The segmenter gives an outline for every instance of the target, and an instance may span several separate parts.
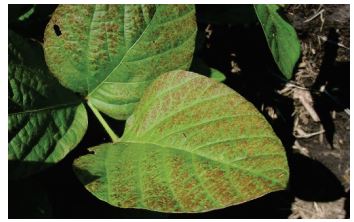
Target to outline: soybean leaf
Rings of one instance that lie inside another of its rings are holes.
[[[9,139],[8,148],[9,170],[9,177],[13,179],[27,176],[37,172],[59,161],[80,142],[87,128],[87,117],[85,107],[78,98],[71,92],[60,85],[51,75],[46,66],[42,49],[40,45],[34,42],[25,39],[10,31],[8,49],[9,56],[8,73],[8,100],[9,104],[8,111],[8,129]],[[29,166],[28,162],[32,162]]]
[[[211,78],[219,82],[222,82],[226,80],[226,78],[224,74],[220,71],[214,68],[210,68],[211,72],[210,77]]]
[[[290,79],[292,76],[294,67],[298,60],[301,52],[300,45],[296,32],[292,26],[280,16],[278,12],[279,6],[267,4],[268,5],[254,5],[255,10],[264,32],[269,47],[272,53],[274,59],[280,70],[287,79]]]
[[[17,20],[23,21],[24,18],[25,20],[27,16],[25,15],[29,15],[32,10],[33,10],[35,6],[34,5],[26,4],[9,4],[8,7],[8,18],[9,24],[13,23],[19,21]],[[20,19],[21,18],[23,19]]]
[[[157,78],[145,92],[133,115],[128,118],[123,136],[119,142],[104,144],[90,149],[93,153],[78,158],[74,163],[75,172],[80,180],[90,192],[98,198],[114,206],[126,208],[141,208],[165,212],[203,212],[245,202],[286,187],[289,173],[285,153],[281,143],[263,116],[257,111],[255,107],[230,88],[216,81],[200,75],[184,71],[175,71],[164,74]]]
[[[24,21],[30,18],[33,14],[35,10],[36,5],[35,4],[32,8],[18,18],[19,21]]]
[[[116,119],[126,119],[132,112],[147,86],[159,75],[165,72],[177,69],[189,69],[192,58],[197,30],[195,18],[195,10],[193,5],[60,5],[55,12],[45,31],[45,53],[47,62],[50,69],[63,85],[85,96],[88,101],[99,110]]]
[[[50,16],[58,5],[20,5],[14,4],[12,5],[8,5],[9,20],[8,25],[9,28],[22,36],[37,40],[43,42],[44,31],[50,19]]]
[[[190,71],[202,74],[211,78],[219,82],[224,82],[222,81],[226,80],[226,76],[220,71],[214,68],[209,67],[203,60],[195,56],[192,63],[190,70]]]

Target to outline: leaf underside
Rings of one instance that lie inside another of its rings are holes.
[[[51,75],[47,69],[44,59],[42,48],[38,43],[31,42],[10,31],[9,36],[8,93],[8,99],[9,103],[8,112],[8,134],[9,138],[8,145],[9,173],[9,178],[13,179],[25,177],[37,172],[63,159],[79,142],[82,138],[87,128],[87,117],[85,108],[74,94],[59,85],[59,84]]]
[[[120,142],[101,145],[90,149],[93,153],[81,157],[74,162],[74,169],[79,179],[92,194],[114,206],[125,208],[141,208],[164,212],[202,212],[237,204],[262,196],[267,193],[285,188],[288,180],[288,167],[284,149],[270,126],[256,108],[233,90],[222,84],[203,76],[194,73],[183,71],[174,71],[162,75],[149,86],[132,116],[128,118],[124,134]]]
[[[99,110],[116,119],[125,119],[129,116],[140,99],[146,87],[160,74],[177,69],[189,69],[194,50],[196,31],[195,10],[193,5],[59,5],[46,28],[44,45],[46,60],[50,69],[63,85],[74,91],[82,94]]]
[[[278,5],[265,4],[263,5],[255,5],[255,10],[262,27],[269,47],[272,53],[274,59],[280,70],[287,79],[291,79],[293,72],[294,67],[300,57],[301,49],[299,41],[296,32],[292,26],[279,15],[278,11],[279,7]]]

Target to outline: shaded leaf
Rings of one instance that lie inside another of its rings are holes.
[[[25,15],[34,9],[35,6],[34,5],[26,4],[9,4],[8,7],[8,18],[9,24],[14,23],[12,22],[16,22],[22,18],[20,17],[25,18]]]
[[[15,164],[9,164],[9,178],[25,177],[43,169],[50,163],[55,163],[59,161],[80,142],[87,128],[87,117],[85,107],[81,102],[73,93],[59,85],[59,83],[52,77],[47,68],[45,63],[42,49],[39,44],[27,40],[10,31],[9,38],[8,91],[8,100],[9,104],[8,111],[8,132],[9,136],[8,147],[8,160]],[[25,162],[39,162],[31,168]]]
[[[8,27],[13,31],[19,34],[24,37],[37,40],[43,43],[43,37],[45,28],[49,21],[51,15],[57,6],[52,4],[50,5],[41,4],[33,5],[19,5],[9,5],[9,22]]]
[[[267,4],[268,5],[254,5],[255,10],[264,32],[267,40],[268,45],[272,53],[274,59],[283,75],[289,80],[292,76],[294,67],[298,60],[301,52],[300,44],[297,36],[296,32],[292,26],[280,16],[278,12],[279,6]]]
[[[175,71],[164,74],[157,78],[145,92],[133,115],[128,118],[125,131],[120,142],[100,145],[89,149],[94,153],[78,158],[74,163],[74,168],[78,177],[88,190],[98,198],[112,205],[125,208],[142,208],[156,211],[169,212],[202,212],[225,207],[245,202],[286,187],[289,173],[284,148],[263,116],[257,111],[255,107],[234,91],[226,86],[208,78],[194,73],[183,71]]]
[[[19,21],[24,21],[28,19],[28,18],[32,16],[35,10],[36,5],[35,4],[32,8],[18,18]]]
[[[188,69],[192,59],[197,29],[195,18],[194,5],[60,5],[55,12],[45,31],[45,53],[47,62],[50,69],[63,85],[83,95],[99,110],[116,119],[126,119],[132,112],[146,87],[159,75],[165,72],[177,69]]]

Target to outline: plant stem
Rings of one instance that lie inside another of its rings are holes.
[[[98,110],[88,101],[87,103],[88,105],[91,109],[97,118],[111,138],[112,142],[114,142],[114,143],[119,141],[119,138],[113,131],[104,119]]]

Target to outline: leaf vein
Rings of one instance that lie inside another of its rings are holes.
[[[154,120],[156,121],[154,125],[153,123],[148,129],[147,128],[143,135],[147,135],[150,132],[156,127],[170,118],[188,109],[203,103],[206,102],[210,101],[226,96],[232,95],[235,93],[231,92],[233,93],[226,93],[211,97],[205,99],[199,100],[196,102],[191,103],[186,106],[185,106],[174,112],[172,112],[168,115],[167,115],[163,118],[158,119]]]

